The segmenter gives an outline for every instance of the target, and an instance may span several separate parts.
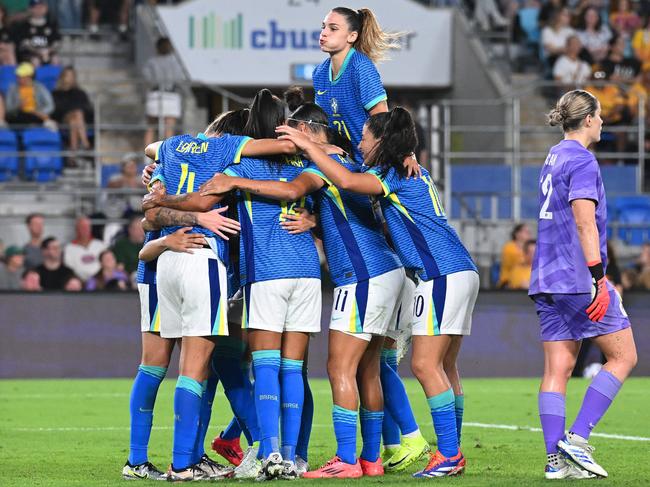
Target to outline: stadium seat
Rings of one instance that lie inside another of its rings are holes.
[[[18,143],[16,134],[12,130],[0,130],[0,180],[1,181],[6,181],[15,178],[18,174],[19,160],[17,154],[5,156],[1,155],[4,152],[10,153],[11,152],[15,153],[19,151]]]
[[[511,167],[506,165],[484,164],[460,164],[452,166],[452,205],[451,212],[452,218],[461,218],[461,214],[466,218],[488,218],[495,217],[500,219],[512,217],[511,183],[512,179]],[[492,215],[493,198],[496,198],[496,215]],[[461,198],[463,192],[468,194]]]
[[[617,237],[623,241],[630,245],[641,245],[646,242],[650,242],[650,197],[644,196],[617,197],[610,206],[614,213],[614,218],[619,222]]]
[[[120,173],[120,164],[102,164],[101,169],[101,186],[106,187],[110,179],[115,175]]]
[[[0,92],[4,96],[7,92],[10,86],[16,83],[16,73],[15,75],[16,65],[4,65],[0,67]]]
[[[519,23],[522,29],[526,34],[528,43],[536,45],[540,42],[540,32],[538,20],[539,12],[539,7],[527,7],[519,9],[518,14]]]
[[[43,84],[50,91],[54,90],[62,70],[62,67],[58,65],[43,65],[36,68],[35,76],[35,80]]]
[[[495,261],[490,267],[490,275],[491,287],[494,288],[496,287],[498,283],[500,278],[501,262],[499,261]]]
[[[59,153],[62,149],[62,142],[60,134],[58,132],[43,128],[31,128],[23,131],[22,136],[22,140],[25,151],[54,152],[53,154],[46,154],[28,155],[25,159],[25,175],[28,179],[40,182],[47,182],[55,179],[61,173],[63,165],[63,159]]]

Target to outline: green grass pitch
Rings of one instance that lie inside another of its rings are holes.
[[[131,380],[0,380],[0,486],[109,486],[126,485],[119,474],[128,454],[129,431],[128,403]],[[322,485],[327,482],[339,485],[443,483],[464,486],[549,485],[543,479],[544,453],[541,433],[524,428],[538,428],[537,403],[538,379],[473,379],[465,381],[466,405],[463,450],[468,462],[467,472],[463,477],[428,480],[414,480],[407,473],[357,481],[294,481],[291,485],[305,485],[312,482]],[[632,378],[625,384],[618,398],[596,430],[600,434],[634,437],[629,439],[594,436],[591,443],[597,447],[596,458],[609,472],[611,478],[597,481],[599,486],[650,485],[650,378]],[[320,465],[334,453],[335,444],[330,417],[331,396],[326,380],[313,380],[312,384],[316,406],[309,461],[314,466]],[[161,468],[166,467],[171,457],[173,380],[166,380],[161,387],[156,405],[149,459]],[[419,423],[428,439],[434,437],[425,399],[417,383],[409,379],[407,386]],[[210,441],[231,418],[231,414],[223,395],[219,389],[208,437]],[[575,416],[588,381],[577,379],[570,382],[567,408],[569,421]],[[505,426],[518,426],[524,429],[506,429]]]

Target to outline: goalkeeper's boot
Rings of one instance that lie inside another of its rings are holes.
[[[583,469],[601,477],[607,477],[608,473],[605,469],[595,462],[591,453],[596,449],[590,445],[586,439],[574,433],[569,432],[559,441],[557,446],[560,452],[567,458]]]
[[[456,456],[449,458],[443,456],[439,451],[434,452],[436,453],[430,454],[429,464],[421,471],[414,473],[412,477],[419,478],[431,478],[457,475],[463,473],[465,468],[465,458],[460,450]]]
[[[549,454],[546,467],[545,468],[545,478],[550,480],[569,479],[582,479],[593,478],[596,476],[590,472],[582,469],[565,459],[561,454],[556,453],[554,454]]]
[[[403,471],[423,457],[426,453],[430,452],[430,446],[420,432],[417,436],[411,437],[402,436],[400,447],[386,463],[385,466],[386,471],[391,472],[396,472]]]
[[[127,461],[123,468],[122,473],[123,478],[127,480],[139,480],[143,479],[160,480],[166,480],[165,474],[148,461],[138,465],[132,465]]]

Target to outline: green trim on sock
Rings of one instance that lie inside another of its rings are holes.
[[[158,378],[162,380],[165,376],[168,368],[158,366],[144,365],[140,364],[138,370],[151,376]]]
[[[277,358],[279,361],[281,357],[281,353],[279,349],[275,350],[266,350],[254,351],[252,352],[252,356],[253,360],[257,359],[272,358]]]
[[[397,357],[397,349],[388,349],[384,348],[381,352],[381,357],[382,359],[392,357]]]
[[[199,397],[202,397],[203,391],[202,385],[196,380],[186,376],[179,375],[176,387],[181,388],[193,393]]]
[[[428,404],[431,410],[435,410],[446,406],[451,405],[455,407],[455,397],[451,388],[444,392],[428,398],[427,399]]]
[[[334,413],[338,412],[349,416],[353,416],[357,417],[358,415],[358,411],[354,410],[350,410],[334,404],[332,409],[333,413]]]
[[[458,409],[463,409],[464,411],[464,395],[455,395],[454,400],[455,398],[455,408]]]

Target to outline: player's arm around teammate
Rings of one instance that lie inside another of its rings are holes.
[[[607,203],[597,160],[587,147],[600,140],[602,122],[598,100],[587,91],[575,90],[563,95],[548,116],[550,125],[562,125],[565,139],[551,149],[541,170],[539,198],[538,243],[533,263],[529,294],[534,301],[540,321],[544,355],[544,373],[539,394],[539,410],[548,459],[545,474],[546,478],[585,478],[596,475],[606,478],[607,472],[593,460],[588,440],[590,433],[604,414],[638,360],[629,321],[618,294],[605,277],[607,260],[606,239]],[[588,389],[577,417],[565,437],[565,403],[566,387],[575,364],[583,338],[591,338],[603,352],[607,361]]]

